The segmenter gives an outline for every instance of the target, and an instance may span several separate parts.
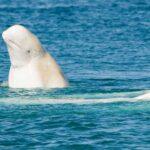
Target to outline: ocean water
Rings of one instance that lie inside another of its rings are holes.
[[[11,149],[33,149],[44,150],[48,149],[55,150],[80,150],[84,149],[88,150],[113,149],[133,149],[146,150],[150,149],[150,103],[149,99],[144,99],[140,100],[135,97],[150,92],[150,0],[144,0],[73,0],[28,0],[24,1],[14,0],[0,0],[0,34],[7,28],[14,24],[21,24],[25,26],[38,36],[44,47],[57,61],[70,83],[69,88],[48,90],[41,89],[29,90],[8,88],[7,81],[10,64],[9,58],[4,41],[0,37],[0,84],[0,150]]]

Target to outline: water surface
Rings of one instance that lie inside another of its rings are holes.
[[[29,0],[23,1],[15,0],[0,0],[0,33],[13,24],[21,24],[25,26],[38,36],[42,43],[44,48],[56,59],[70,83],[70,87],[63,89],[44,90],[40,89],[33,90],[11,89],[6,85],[0,86],[0,149],[78,149],[150,149],[150,132],[149,128],[150,124],[150,105],[149,100],[137,101],[136,97],[149,91],[150,87],[150,13],[150,2],[147,0],[109,0],[111,1],[104,0],[98,1],[78,0],[74,1],[70,0],[65,1],[53,0],[39,0],[35,1]],[[0,39],[1,48],[0,51],[0,83],[7,81],[10,64],[7,49],[1,37]]]

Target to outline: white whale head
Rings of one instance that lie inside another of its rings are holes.
[[[12,66],[15,67],[20,67],[25,65],[31,61],[31,59],[44,53],[44,51],[42,47],[40,42],[36,36],[23,26],[21,25],[15,25],[10,27],[2,33],[2,36],[7,46],[11,62]]]

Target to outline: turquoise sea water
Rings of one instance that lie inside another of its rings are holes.
[[[0,150],[11,149],[29,149],[80,150],[84,149],[89,150],[94,149],[141,149],[150,149],[150,103],[148,99],[137,101],[136,97],[150,91],[150,0],[92,0],[78,0],[74,1],[70,0],[39,0],[35,1],[31,0],[22,1],[16,0],[0,0],[0,33],[8,27],[14,24],[21,24],[27,27],[38,36],[42,43],[44,48],[56,59],[70,83],[70,87],[63,89],[44,90],[42,89],[31,90],[15,89],[11,89],[3,82],[7,81],[10,64],[7,49],[1,37],[0,40],[0,84]]]

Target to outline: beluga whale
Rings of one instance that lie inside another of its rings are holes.
[[[14,25],[6,29],[2,34],[2,36],[7,47],[10,59],[11,64],[10,67],[8,80],[8,84],[10,88],[63,88],[68,86],[68,82],[65,78],[59,66],[55,60],[42,46],[39,40],[33,33],[23,26],[21,25]]]

